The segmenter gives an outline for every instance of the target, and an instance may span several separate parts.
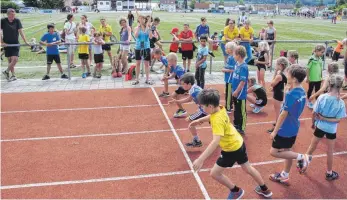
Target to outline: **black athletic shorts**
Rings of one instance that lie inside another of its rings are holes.
[[[79,59],[84,60],[88,60],[89,58],[89,54],[86,54],[82,53],[84,54],[79,54]]]
[[[278,101],[283,101],[284,99],[284,92],[282,91],[275,91],[274,89],[273,94],[273,99],[277,100]]]
[[[182,51],[182,60],[193,59],[193,50],[189,51]]]
[[[340,54],[340,53],[334,51],[332,57],[333,62],[334,61],[338,61]]]
[[[272,147],[276,149],[287,149],[292,148],[292,147],[294,144],[296,140],[296,136],[287,138],[288,137],[282,137],[278,135],[276,135],[273,142],[272,143]]]
[[[51,65],[53,62],[54,60],[56,64],[60,64],[61,63],[60,56],[61,55],[47,55],[47,64]]]
[[[332,140],[336,139],[336,133],[332,134],[333,133],[328,133],[324,131],[319,129],[320,128],[316,128],[314,133],[314,137],[315,136],[318,138],[323,138],[325,136],[327,139]]]
[[[102,49],[106,51],[111,51],[111,45],[107,44],[103,44],[105,45],[102,45]]]
[[[267,99],[262,100],[264,99],[256,99],[256,101],[255,105],[259,107],[263,107],[264,106],[267,104]]]
[[[241,147],[237,150],[232,152],[229,152],[221,151],[221,155],[220,156],[216,162],[217,165],[224,168],[231,167],[233,166],[236,161],[239,165],[245,164],[244,163],[248,162],[248,157],[247,155],[245,143],[243,143]]]
[[[20,48],[18,47],[4,47],[5,55],[5,57],[8,57],[6,58],[14,56],[19,57],[19,52]]]
[[[94,61],[96,64],[101,63],[105,62],[104,61],[104,55],[102,54],[94,54]]]
[[[180,85],[176,91],[175,89],[175,93],[179,95],[181,95],[186,93],[189,91],[183,90],[185,89],[181,86]]]
[[[151,53],[150,48],[146,48],[148,49],[135,50],[135,60],[142,60],[142,58],[146,61],[150,61],[151,59]]]
[[[207,116],[205,112],[204,112],[199,108],[195,113],[189,116],[190,121],[193,121],[204,117]]]

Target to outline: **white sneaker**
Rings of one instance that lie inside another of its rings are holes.
[[[255,108],[255,104],[250,104],[251,109],[252,108]]]

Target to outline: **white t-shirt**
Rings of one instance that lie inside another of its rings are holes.
[[[76,24],[73,22],[69,23],[71,22],[66,22],[64,25],[64,29],[66,29],[68,31],[65,37],[67,39],[76,39],[75,34],[74,34],[76,30]]]
[[[93,44],[92,46],[94,54],[102,54],[103,53],[102,46],[102,45]]]
[[[86,32],[87,35],[91,36],[91,30],[93,26],[90,22],[86,22],[86,24],[84,24],[80,23],[79,26],[81,27],[85,27],[87,31]]]

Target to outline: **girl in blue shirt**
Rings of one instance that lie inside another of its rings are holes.
[[[341,119],[346,117],[346,110],[344,101],[340,97],[340,93],[343,83],[343,77],[333,74],[335,75],[330,76],[328,81],[329,89],[329,93],[324,94],[320,96],[315,103],[313,110],[312,124],[312,128],[315,129],[314,133],[314,137],[312,138],[311,143],[306,153],[309,155],[309,161],[313,160],[312,159],[312,155],[321,139],[325,136],[328,140],[327,142],[328,146],[327,153],[327,165],[326,180],[334,180],[339,177],[338,173],[332,170],[333,160],[333,155],[336,138],[336,133],[338,124],[341,120]],[[298,168],[302,164],[298,161]],[[306,172],[303,169],[302,172]]]

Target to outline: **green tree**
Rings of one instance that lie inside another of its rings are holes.
[[[82,4],[83,3],[79,0],[73,0],[72,3],[73,6],[81,6]]]
[[[64,7],[64,0],[25,0],[23,1],[25,5],[25,6],[30,7],[35,7],[49,9],[59,9]]]
[[[192,0],[190,3],[190,8],[192,9],[196,8],[195,7],[196,0]]]
[[[224,0],[220,0],[219,5],[225,6],[224,5]]]
[[[296,0],[295,6],[296,8],[300,8],[302,6],[301,1],[302,0]]]
[[[241,5],[244,5],[244,0],[240,0],[237,2]]]
[[[6,13],[6,10],[10,8],[14,9],[18,11],[19,7],[16,3],[8,1],[2,1],[1,4],[1,10],[4,10]]]
[[[319,6],[324,6],[324,4],[323,0],[320,0],[319,2]]]
[[[337,5],[339,6],[347,3],[347,1],[345,0],[337,0]]]

